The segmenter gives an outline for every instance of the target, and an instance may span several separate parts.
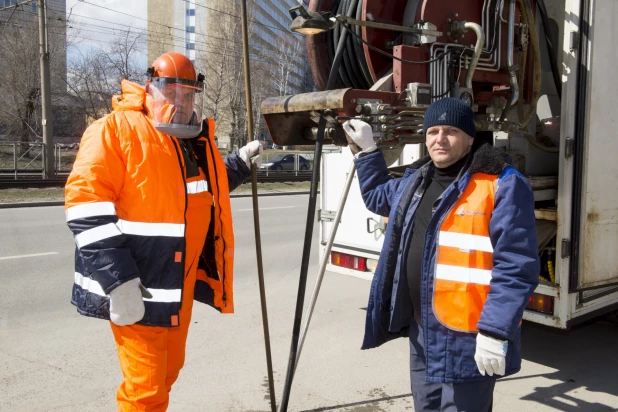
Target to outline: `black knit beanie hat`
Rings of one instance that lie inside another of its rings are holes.
[[[460,99],[452,98],[443,98],[432,103],[426,111],[423,122],[423,132],[426,134],[428,128],[439,125],[444,125],[456,127],[463,131],[473,138],[476,137],[476,130],[474,122],[473,112],[469,106]]]

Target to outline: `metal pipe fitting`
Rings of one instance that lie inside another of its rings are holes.
[[[485,40],[485,35],[481,26],[477,23],[465,22],[464,27],[465,30],[471,30],[475,32],[477,39],[472,58],[466,77],[465,82],[466,88],[472,89],[472,78],[473,76],[480,58]]]

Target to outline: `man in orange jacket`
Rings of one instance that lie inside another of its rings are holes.
[[[75,278],[71,300],[80,314],[109,320],[116,343],[124,381],[116,393],[119,411],[162,411],[167,409],[170,391],[184,363],[186,341],[194,299],[213,306],[222,313],[233,313],[233,265],[234,243],[229,193],[249,176],[251,161],[260,165],[262,147],[256,140],[222,160],[214,140],[215,123],[212,119],[202,120],[203,80],[187,57],[177,53],[165,53],[156,60],[148,71],[149,77],[146,87],[123,80],[121,94],[113,98],[114,112],[92,124],[84,134],[74,167],[66,185],[66,217],[76,241]]]

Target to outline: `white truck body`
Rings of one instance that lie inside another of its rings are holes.
[[[552,83],[547,53],[544,47],[543,82],[542,96],[537,107],[537,122],[551,118],[560,122],[559,153],[546,153],[529,144],[521,135],[494,133],[494,146],[504,146],[514,161],[515,167],[532,181],[537,202],[545,201],[542,207],[537,206],[537,219],[552,222],[555,250],[553,264],[555,271],[555,282],[541,281],[534,295],[542,299],[550,299],[554,304],[550,311],[525,310],[524,319],[553,327],[564,329],[595,316],[618,309],[618,83],[615,79],[618,70],[617,33],[615,26],[618,16],[618,3],[614,0],[554,0],[546,2],[549,16],[559,25],[562,55],[557,57],[562,69],[562,95],[560,100]],[[367,258],[367,270],[361,271],[328,264],[327,270],[371,280],[383,241],[383,218],[367,211],[361,197],[356,177],[348,196],[332,251]],[[329,217],[334,216],[352,160],[350,149],[333,147],[325,147],[321,166],[322,179],[320,207],[320,259],[332,227]],[[420,145],[408,145],[396,164],[409,164],[418,159],[423,151]],[[537,27],[542,31],[541,19],[537,17]],[[529,130],[534,131],[536,125],[533,120]]]

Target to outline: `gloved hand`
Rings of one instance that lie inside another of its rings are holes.
[[[248,168],[251,168],[251,161],[255,164],[258,169],[260,168],[262,161],[262,157],[263,149],[262,145],[258,140],[254,140],[239,149],[239,155],[245,162]]]
[[[120,285],[110,292],[110,320],[115,324],[119,326],[131,325],[139,321],[143,318],[145,312],[145,308],[140,287],[140,278],[135,278]]]
[[[356,119],[352,119],[343,123],[343,128],[346,134],[349,138],[350,148],[355,156],[356,157],[361,153],[369,153],[375,151],[377,147],[373,139],[373,134],[372,127],[366,122]]]
[[[498,375],[505,375],[506,360],[506,356],[508,348],[508,341],[503,341],[478,333],[477,338],[476,352],[474,357],[479,371],[484,377],[487,373],[489,376]]]

